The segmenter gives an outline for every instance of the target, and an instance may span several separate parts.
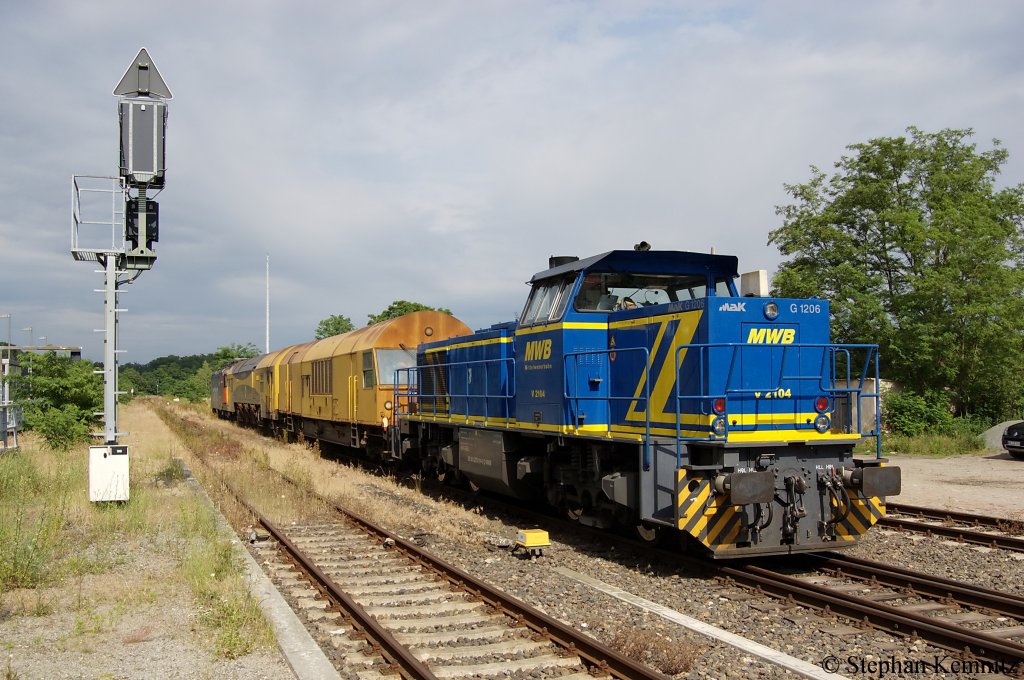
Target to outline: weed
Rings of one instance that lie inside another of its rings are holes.
[[[49,475],[33,457],[37,452],[23,451],[0,458],[0,592],[9,587],[35,587],[52,576],[52,560],[60,544],[62,533],[69,511],[70,476],[59,465],[55,473]]]
[[[1002,519],[997,522],[997,528],[1004,533],[1014,535],[1024,534],[1024,521],[1015,519]]]
[[[203,540],[193,540],[181,565],[181,569],[199,604],[199,622],[213,631],[217,653],[226,658],[234,658],[246,654],[256,647],[272,644],[273,634],[258,605],[248,592],[241,574],[241,566],[236,556],[232,542],[217,534],[216,524],[209,510],[195,502],[186,505],[182,512],[188,523],[183,522],[182,533],[187,538],[202,537]]]
[[[13,662],[13,654],[8,655],[7,663],[4,672],[3,680],[19,680],[20,676],[16,671],[14,671],[12,666]]]
[[[172,458],[168,458],[163,467],[156,473],[155,477],[156,483],[168,486],[174,486],[184,480],[184,474],[182,469],[178,462]]]
[[[694,644],[684,641],[674,641],[647,631],[628,630],[615,633],[609,643],[610,647],[635,660],[651,666],[666,674],[671,675],[688,672],[701,651]]]
[[[886,450],[894,453],[935,457],[946,457],[960,455],[982,451],[984,446],[979,437],[971,434],[962,433],[954,435],[932,434],[921,434],[914,436],[906,436],[894,435],[884,438],[883,445]]]
[[[114,622],[117,617],[117,613],[114,609],[106,612],[92,611],[86,611],[76,614],[75,621],[72,634],[77,636],[91,634],[98,634],[113,627]]]

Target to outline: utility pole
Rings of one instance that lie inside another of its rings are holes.
[[[12,333],[12,313],[0,314],[0,318],[7,318],[7,342],[4,355],[0,356],[0,451],[18,448],[17,432],[18,424],[18,416],[17,411],[10,397],[8,378],[12,367],[11,361]]]
[[[269,263],[269,253],[266,256],[266,289],[265,324],[265,353],[270,354],[270,286]]]
[[[165,134],[167,114],[166,99],[173,97],[147,51],[142,48],[112,93],[119,97],[118,108],[120,135],[120,171],[118,177],[72,176],[72,255],[76,260],[99,262],[104,279],[104,311],[104,352],[104,384],[104,431],[93,435],[102,438],[104,444],[90,447],[89,482],[90,501],[127,501],[129,496],[129,459],[127,446],[118,444],[117,414],[118,370],[118,314],[126,310],[119,308],[118,300],[122,287],[132,283],[155,263],[154,243],[158,241],[158,204],[146,195],[149,190],[163,190],[165,182]],[[84,230],[101,226],[110,238],[109,244],[89,248],[81,241]],[[94,220],[86,211],[104,203],[109,194],[110,213]]]

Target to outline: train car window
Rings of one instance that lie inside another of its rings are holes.
[[[554,321],[562,318],[567,307],[571,295],[572,285],[575,281],[575,277],[564,280],[559,293],[557,301],[553,307],[549,318]]]
[[[527,306],[520,320],[520,325],[528,325],[547,321],[550,317],[556,301],[566,285],[565,279],[538,283],[534,288],[528,301]]]
[[[374,370],[373,353],[372,351],[365,351],[362,355],[363,388],[368,388],[375,387],[377,383],[376,378],[376,374]]]
[[[416,365],[416,358],[413,352],[400,349],[376,349],[378,383],[384,385],[390,385],[394,384],[396,370],[412,368]],[[410,371],[402,371],[398,376],[399,384],[408,385]]]
[[[707,295],[707,277],[703,275],[666,274],[606,273],[590,272],[585,276],[575,300],[575,310],[585,312],[607,312],[630,307],[630,303],[641,306],[648,306],[701,298]]]

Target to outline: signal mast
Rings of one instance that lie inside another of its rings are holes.
[[[158,241],[158,204],[148,196],[149,191],[160,191],[165,185],[165,136],[168,100],[173,96],[147,52],[143,47],[112,92],[119,97],[120,161],[119,175],[115,177],[76,175],[72,177],[72,255],[75,260],[99,262],[104,277],[104,298],[104,340],[104,361],[102,373],[104,377],[104,431],[93,435],[102,438],[103,444],[90,447],[89,474],[89,495],[92,502],[127,501],[129,497],[129,458],[127,445],[118,445],[117,412],[118,385],[117,346],[118,313],[124,311],[117,303],[122,287],[132,283],[155,263],[154,243]],[[86,239],[95,238],[99,232],[99,241],[86,244]]]

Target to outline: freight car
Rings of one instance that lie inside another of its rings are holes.
[[[213,374],[211,381],[211,407],[220,417],[233,419],[288,439],[301,437],[361,448],[377,458],[383,457],[386,449],[386,433],[392,422],[394,379],[397,369],[415,365],[415,347],[422,342],[471,332],[468,327],[449,314],[432,311],[420,311],[345,334],[284,348],[258,357],[240,360]]]
[[[402,319],[236,363],[213,378],[212,402],[217,413],[272,430],[361,447],[371,455],[401,461],[445,480],[464,480],[472,487],[548,504],[587,526],[634,528],[645,539],[674,536],[719,558],[819,550],[852,545],[885,513],[885,497],[900,493],[900,470],[880,458],[853,458],[853,448],[863,437],[879,435],[877,381],[877,346],[830,344],[828,301],[739,296],[736,257],[669,251],[611,251],[589,258],[552,258],[548,269],[531,277],[531,292],[519,319],[476,332],[446,315]],[[410,327],[399,342],[379,328],[385,324]],[[360,405],[351,394],[368,388],[377,397]],[[399,354],[379,354],[385,346]]]

